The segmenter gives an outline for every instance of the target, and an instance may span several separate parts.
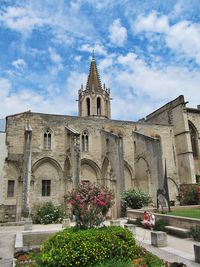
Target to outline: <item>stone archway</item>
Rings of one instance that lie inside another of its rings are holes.
[[[93,183],[99,181],[100,170],[97,164],[93,161],[89,159],[82,159],[81,162],[81,181],[89,181]]]
[[[125,186],[125,190],[127,190],[129,188],[133,187],[133,183],[132,185],[133,179],[132,181],[133,176],[133,172],[131,166],[126,162],[124,162],[124,172]]]
[[[145,192],[150,193],[150,170],[149,165],[147,161],[144,157],[139,157],[135,163],[135,176],[136,186],[141,190]]]
[[[34,203],[40,204],[38,203],[43,203],[49,201],[51,201],[55,203],[53,204],[58,204],[63,203],[63,199],[65,192],[63,177],[63,172],[61,167],[59,163],[55,160],[51,158],[47,157],[46,157],[39,160],[33,165],[32,170],[32,174],[33,178],[32,183],[30,195],[30,203],[32,207]],[[47,183],[49,188],[47,194],[44,194],[43,189],[45,185],[44,181],[48,181]]]

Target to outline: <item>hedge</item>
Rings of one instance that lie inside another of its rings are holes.
[[[41,257],[42,261],[46,267],[53,267],[57,266],[61,267],[72,266],[74,267],[79,266],[92,266],[97,263],[104,261],[108,259],[112,259],[116,258],[127,259],[134,258],[134,256],[137,252],[137,248],[135,240],[131,232],[127,229],[125,229],[119,226],[112,226],[108,227],[96,228],[84,230],[77,230],[74,228],[66,229],[58,233],[45,242],[42,248]]]

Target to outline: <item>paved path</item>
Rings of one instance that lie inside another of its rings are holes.
[[[174,262],[181,262],[185,263],[189,267],[200,267],[200,264],[194,262],[194,254],[193,245],[197,243],[188,238],[184,239],[168,235],[167,234],[168,245],[167,247],[159,248],[151,246],[151,231],[144,229],[140,227],[136,227],[136,239],[138,244],[144,247],[149,251],[163,259],[167,261]],[[10,267],[13,265],[11,264],[12,260],[14,251],[14,244],[15,236],[16,232],[23,231],[25,227],[21,226],[9,226],[5,227],[0,226],[0,259],[0,267]],[[62,224],[53,224],[51,225],[33,225],[33,231],[53,230],[57,231],[62,229]],[[121,222],[122,226],[127,221],[123,218]]]
[[[0,233],[0,266],[3,267],[10,267],[12,266],[13,258],[14,247],[15,237],[15,233],[11,233],[7,232],[5,233]]]
[[[137,243],[142,246],[144,247],[149,251],[166,261],[173,262],[181,262],[187,265],[187,267],[200,267],[200,264],[196,263],[195,262],[193,245],[198,243],[189,238],[179,238],[171,235],[167,235],[167,240],[168,246],[160,248],[155,247],[151,245],[151,231],[149,230],[144,229],[140,227],[136,227],[136,235]]]

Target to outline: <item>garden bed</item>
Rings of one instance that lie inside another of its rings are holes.
[[[128,260],[120,259],[111,259],[101,262],[98,263],[94,265],[87,265],[84,267],[114,267],[112,266],[119,267],[150,267],[154,266],[159,267],[168,267],[173,266],[173,263],[166,262],[160,259],[156,256],[144,249],[145,248],[138,247],[138,257],[133,259]],[[15,266],[18,267],[46,267],[46,265],[42,263],[41,258],[41,252],[38,250],[33,250],[33,251],[17,255],[16,257]]]

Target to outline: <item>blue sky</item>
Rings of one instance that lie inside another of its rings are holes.
[[[15,0],[0,0],[0,119],[8,115],[29,110],[36,112],[73,115],[77,115],[77,95],[82,83],[85,88],[93,48],[101,79],[111,91],[112,102],[111,110],[113,119],[132,120],[138,120],[181,94],[185,95],[185,100],[189,102],[188,106],[196,107],[200,102],[200,0],[93,0],[47,0]]]

